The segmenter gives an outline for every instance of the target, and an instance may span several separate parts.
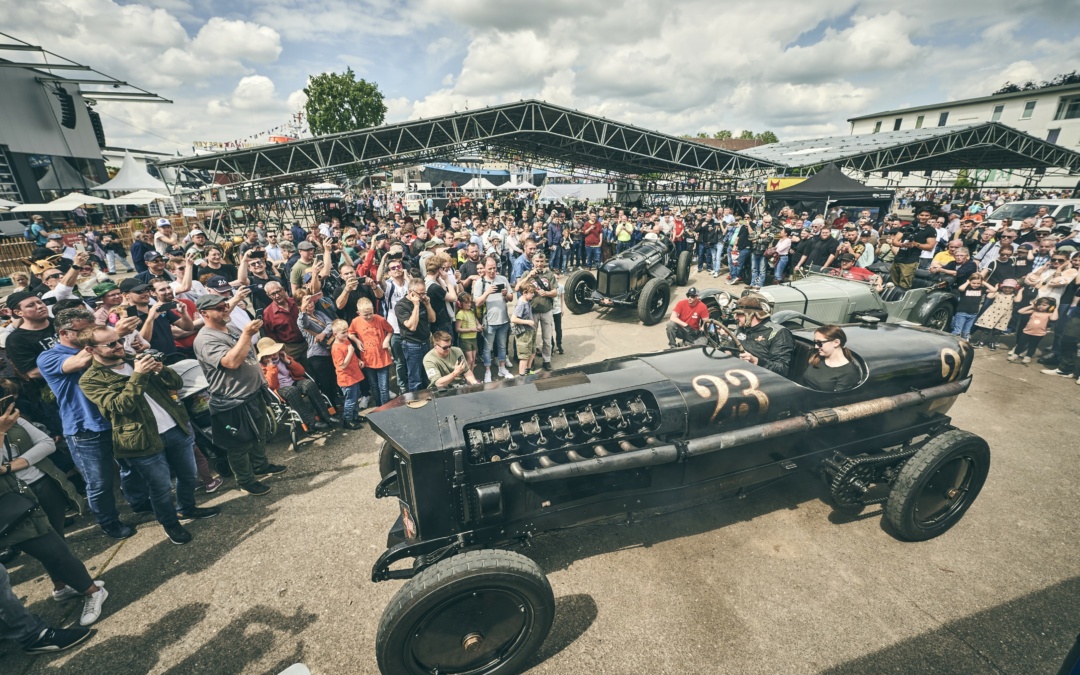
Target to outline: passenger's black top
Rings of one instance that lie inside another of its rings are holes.
[[[845,391],[856,387],[860,380],[860,372],[858,366],[850,360],[847,364],[837,367],[831,367],[821,360],[817,365],[809,364],[803,374],[803,385],[809,388],[824,392]]]

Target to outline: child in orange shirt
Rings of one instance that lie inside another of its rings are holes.
[[[388,321],[375,313],[372,302],[367,298],[360,298],[357,303],[358,314],[349,327],[350,334],[358,337],[363,345],[363,370],[371,391],[374,406],[384,405],[390,400],[389,389],[389,374],[393,359],[390,349],[390,342],[393,330]]]
[[[1031,317],[1022,332],[1017,335],[1016,344],[1007,361],[1014,362],[1022,357],[1022,363],[1027,364],[1031,362],[1041,340],[1048,332],[1048,328],[1058,320],[1056,301],[1053,297],[1045,296],[1038,298],[1028,306],[1019,310],[1019,314],[1027,314]]]
[[[332,322],[333,343],[331,347],[331,356],[336,370],[337,382],[344,395],[344,426],[349,429],[359,429],[360,425],[357,414],[357,404],[360,393],[360,383],[364,378],[361,361],[354,351],[354,345],[363,352],[363,345],[358,337],[349,333],[349,324],[343,320],[337,319]]]

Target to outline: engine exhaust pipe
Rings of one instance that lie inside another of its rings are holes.
[[[598,457],[606,457],[611,455],[612,453],[606,449],[603,445],[597,445],[593,446],[593,453]]]

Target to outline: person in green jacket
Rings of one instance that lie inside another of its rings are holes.
[[[173,398],[170,390],[180,390],[184,384],[177,373],[147,353],[133,360],[127,357],[120,337],[111,327],[93,326],[80,331],[78,338],[80,344],[92,354],[93,362],[80,379],[80,387],[86,396],[112,424],[113,452],[117,462],[128,466],[145,479],[156,518],[174,544],[184,544],[192,539],[192,535],[180,524],[180,520],[203,519],[218,515],[219,508],[196,508],[194,494],[198,481],[188,417],[183,405]],[[173,499],[172,476],[176,479],[176,507]]]

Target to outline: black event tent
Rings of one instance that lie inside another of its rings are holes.
[[[783,206],[790,206],[797,211],[804,211],[814,214],[825,214],[831,206],[838,206],[849,212],[864,209],[869,209],[874,220],[880,220],[882,215],[890,208],[894,195],[892,191],[869,187],[847,176],[834,164],[828,164],[807,180],[787,188],[766,193],[770,211],[777,212]]]

